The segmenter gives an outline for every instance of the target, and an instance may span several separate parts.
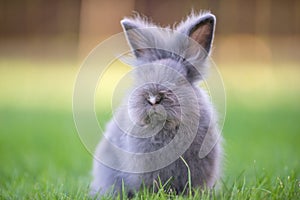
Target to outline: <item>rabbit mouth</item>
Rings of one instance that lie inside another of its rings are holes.
[[[145,120],[146,124],[151,124],[153,126],[160,124],[166,123],[165,122],[167,118],[167,114],[166,111],[163,106],[159,105],[154,105],[156,106],[153,106],[148,110],[146,119]]]
[[[165,108],[161,105],[154,105],[156,106],[152,106],[148,111],[148,116],[151,118],[155,118],[159,120],[165,120],[167,116],[167,114]]]

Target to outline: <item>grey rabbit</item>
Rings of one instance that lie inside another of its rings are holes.
[[[216,113],[206,92],[197,85],[204,79],[209,64],[208,57],[211,51],[216,20],[214,15],[208,12],[190,14],[186,19],[172,28],[161,28],[143,17],[125,18],[121,22],[125,35],[133,54],[134,60],[130,61],[134,68],[133,77],[134,81],[133,86],[112,120],[107,124],[105,133],[94,154],[93,175],[93,180],[91,184],[91,196],[108,194],[117,195],[124,187],[130,196],[144,187],[154,189],[159,181],[163,184],[168,182],[170,188],[178,194],[186,192],[189,180],[189,171],[191,179],[190,183],[193,188],[213,188],[220,177],[222,156],[222,140],[217,123]],[[204,156],[200,156],[201,149],[210,149]],[[204,142],[205,137],[209,137],[208,141]]]

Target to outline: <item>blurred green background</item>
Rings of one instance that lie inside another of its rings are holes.
[[[0,198],[84,198],[87,194],[93,157],[86,151],[77,134],[72,115],[72,98],[73,86],[83,58],[100,42],[112,35],[121,32],[119,21],[125,16],[131,16],[133,10],[140,12],[162,25],[172,24],[179,21],[193,9],[197,10],[210,10],[217,16],[217,25],[213,53],[212,57],[222,73],[227,96],[227,112],[223,134],[225,139],[224,182],[231,184],[242,176],[251,181],[259,175],[271,177],[275,181],[290,176],[300,176],[300,64],[300,1],[296,0],[281,1],[277,0],[269,0],[239,1],[235,0],[221,1],[214,0],[198,1],[183,1],[173,0],[157,1],[135,0],[122,1],[70,0],[53,1],[37,0],[0,0]],[[103,123],[109,120],[109,105],[101,104],[107,111],[97,114]],[[124,71],[113,71],[111,78],[119,77]],[[115,88],[107,82],[108,93]],[[107,98],[100,101],[107,102]]]

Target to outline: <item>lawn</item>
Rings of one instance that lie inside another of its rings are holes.
[[[69,62],[46,62],[1,58],[0,63],[0,188],[0,199],[88,199],[88,190],[91,177],[92,157],[83,146],[77,134],[72,115],[72,96],[73,86],[79,66]],[[263,66],[246,64],[239,66],[222,66],[221,70],[226,88],[227,98],[227,111],[225,125],[223,130],[225,155],[224,164],[224,174],[220,184],[220,189],[212,193],[213,198],[218,199],[298,199],[300,195],[300,102],[300,69],[294,64],[290,64],[271,66]],[[149,191],[141,191],[135,199],[168,199],[176,197],[161,190],[154,194]],[[194,196],[178,196],[177,199],[209,199],[207,192],[196,191]],[[100,108],[98,113],[99,119],[102,123],[108,120],[110,110],[105,105]]]

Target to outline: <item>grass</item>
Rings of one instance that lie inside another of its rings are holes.
[[[42,63],[19,60],[0,59],[0,199],[89,199],[88,192],[91,178],[92,156],[86,151],[79,138],[73,121],[71,108],[73,83],[76,76],[77,68],[71,63],[49,63],[45,66],[40,66]],[[225,81],[226,91],[228,96],[227,109],[227,115],[224,130],[226,158],[224,164],[224,175],[220,183],[219,189],[210,194],[206,191],[193,191],[194,196],[176,196],[165,187],[163,183],[159,184],[160,190],[154,194],[151,189],[141,190],[134,199],[201,199],[237,199],[298,199],[300,195],[300,161],[299,157],[300,147],[300,110],[299,103],[300,91],[299,70],[291,65],[285,68],[278,66],[269,69],[256,67],[245,67],[241,68],[227,67],[221,69]],[[107,121],[110,115],[103,115],[99,111],[100,121]]]

